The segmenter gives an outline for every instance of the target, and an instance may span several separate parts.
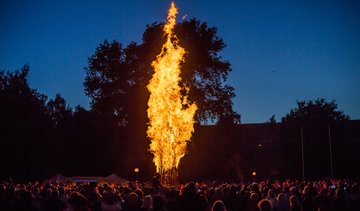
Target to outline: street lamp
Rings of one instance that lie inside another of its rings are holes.
[[[135,167],[134,170],[135,176],[135,178],[138,182],[139,178],[139,175],[140,169],[137,167]]]

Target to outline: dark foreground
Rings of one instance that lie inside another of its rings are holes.
[[[359,185],[358,181],[338,180],[325,180],[304,182],[287,180],[283,181],[265,182],[242,184],[222,184],[215,182],[210,184],[200,183],[190,183],[173,188],[165,188],[155,182],[151,183],[129,183],[122,185],[105,183],[101,184],[58,184],[54,183],[46,184],[35,183],[13,184],[5,182],[0,184],[0,210],[59,211],[66,210],[118,211],[122,210],[127,211],[159,210],[178,211],[204,211],[211,210],[246,211],[269,210],[281,211],[308,210],[337,210],[341,211],[352,210],[360,210],[360,198]]]

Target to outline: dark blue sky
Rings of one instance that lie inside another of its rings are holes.
[[[190,0],[188,1],[174,1],[180,10],[179,19],[195,17],[218,28],[218,35],[224,39],[228,47],[221,54],[223,58],[231,62],[233,71],[229,76],[228,83],[235,87],[237,96],[234,100],[234,107],[242,116],[242,123],[265,122],[275,113],[277,121],[292,108],[296,107],[296,100],[323,98],[336,100],[340,109],[345,111],[353,119],[360,119],[360,4],[341,1],[300,1],[230,1]],[[83,68],[87,62],[87,58],[95,52],[95,48],[105,39],[111,40],[115,39],[125,44],[131,41],[141,42],[142,34],[147,24],[165,20],[167,11],[171,1],[161,0],[101,1],[80,0],[76,1],[1,0],[0,5],[0,70],[19,70],[25,63],[30,63],[30,84],[40,92],[46,94],[51,98],[57,93],[61,94],[71,106],[80,105],[88,107],[89,99],[85,96],[82,85],[85,75]]]

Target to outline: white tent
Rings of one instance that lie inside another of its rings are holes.
[[[46,183],[65,183],[69,182],[69,178],[59,173],[58,173],[54,175],[44,181]]]
[[[104,183],[105,182],[118,184],[123,185],[124,185],[129,181],[125,179],[118,176],[117,174],[113,173],[112,174],[108,176],[103,178]]]

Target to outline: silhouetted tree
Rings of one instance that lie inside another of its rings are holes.
[[[330,165],[329,142],[329,127],[336,124],[351,119],[344,112],[338,110],[335,100],[329,102],[325,99],[321,98],[321,99],[302,101],[297,101],[297,108],[291,109],[289,113],[284,116],[281,121],[282,125],[281,135],[282,135],[280,146],[282,147],[282,153],[285,159],[292,163],[294,168],[288,168],[284,165],[285,171],[284,175],[301,175],[301,129],[303,132],[305,168],[305,178],[312,178],[330,176]]]
[[[297,108],[291,109],[289,113],[284,116],[281,121],[284,123],[293,123],[304,124],[312,122],[314,123],[325,122],[325,123],[343,121],[351,118],[343,113],[345,112],[337,110],[337,105],[334,99],[329,102],[325,99],[321,98],[320,99],[304,101],[297,101]]]
[[[68,105],[67,104],[65,100],[60,94],[56,94],[55,98],[54,99],[50,99],[47,103],[47,110],[53,122],[57,125],[58,125],[62,122],[64,122],[69,121],[72,116],[72,110],[70,106]]]
[[[86,94],[91,98],[91,107],[93,111],[101,115],[119,129],[113,130],[113,137],[119,137],[115,142],[119,152],[124,151],[123,169],[131,170],[135,167],[148,170],[153,156],[148,152],[149,141],[146,136],[147,124],[147,102],[149,98],[149,93],[146,87],[153,74],[152,62],[161,51],[165,38],[163,30],[163,23],[156,23],[148,25],[143,35],[142,43],[138,44],[133,42],[125,47],[118,41],[105,41],[99,45],[94,54],[88,60],[88,64],[85,68],[86,74],[84,85]],[[224,83],[227,79],[228,74],[231,70],[230,63],[224,60],[218,55],[225,47],[223,40],[217,36],[217,29],[195,19],[176,24],[175,32],[181,44],[186,50],[185,58],[182,63],[181,86],[190,88],[188,101],[197,103],[198,109],[195,119],[199,122],[205,123],[209,121],[217,122],[225,120],[231,124],[240,123],[240,115],[233,111],[231,99],[235,96],[234,88]]]
[[[269,119],[267,122],[267,123],[272,124],[276,124],[276,120],[275,115],[274,113]]]
[[[47,97],[39,93],[34,89],[30,88],[28,81],[29,66],[25,64],[20,71],[10,72],[0,71],[0,142],[2,151],[0,154],[0,159],[2,175],[25,175],[29,178],[36,178],[45,173],[52,166],[45,158],[49,152],[47,148],[51,130],[51,120],[46,114],[46,106],[45,104]],[[33,168],[37,166],[36,172]]]
[[[86,93],[91,99],[92,109],[116,119],[117,123],[121,125],[125,125],[132,121],[137,122],[146,122],[146,104],[148,97],[146,86],[153,72],[151,65],[160,51],[165,39],[162,28],[163,23],[155,23],[148,26],[143,35],[143,42],[140,44],[132,43],[125,48],[122,47],[121,43],[114,41],[110,43],[106,41],[97,48],[95,54],[89,58],[88,65],[85,69],[86,75],[84,84]],[[217,29],[195,19],[177,24],[175,31],[180,41],[180,45],[184,47],[187,51],[184,62],[182,64],[182,84],[190,88],[189,96],[189,100],[198,104],[198,110],[196,116],[197,120],[203,122],[210,120],[216,121],[223,117],[232,118],[234,122],[240,122],[240,115],[233,111],[231,99],[235,96],[234,88],[224,84],[231,69],[229,61],[224,61],[218,54],[225,46],[223,40],[217,36]],[[134,112],[136,114],[141,113],[141,116],[133,116]]]

